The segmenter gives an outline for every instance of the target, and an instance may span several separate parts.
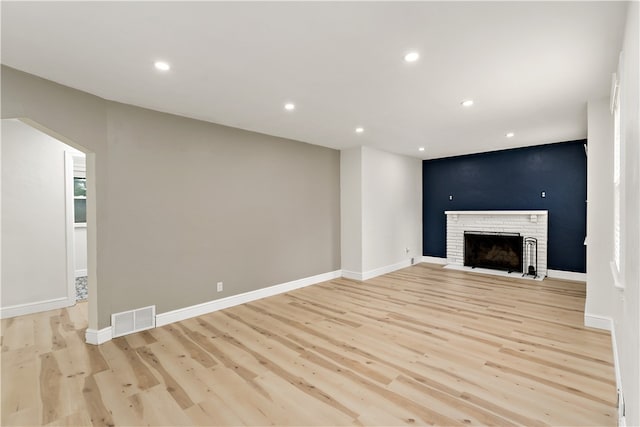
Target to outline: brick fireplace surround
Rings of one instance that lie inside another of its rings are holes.
[[[526,211],[445,211],[447,218],[447,264],[453,268],[464,268],[464,231],[471,231],[515,233],[519,233],[524,237],[533,237],[537,239],[538,253],[538,275],[542,278],[547,277],[548,217],[548,211],[544,210]],[[526,259],[524,263],[526,269],[527,264]]]

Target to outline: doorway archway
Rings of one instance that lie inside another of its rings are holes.
[[[75,288],[75,267],[73,261],[73,197],[69,198],[69,192],[73,193],[72,183],[73,173],[72,157],[75,149],[86,155],[86,181],[87,185],[86,202],[87,255],[88,317],[87,342],[97,344],[97,334],[91,334],[98,329],[97,304],[98,299],[97,285],[96,228],[95,154],[79,144],[27,118],[3,119],[3,124],[17,130],[18,135],[34,135],[46,149],[38,150],[42,145],[33,144],[23,147],[18,144],[15,154],[26,162],[33,158],[36,170],[28,171],[35,176],[40,175],[40,180],[25,180],[31,184],[31,189],[38,189],[38,182],[46,182],[45,169],[54,169],[58,180],[64,175],[65,189],[64,193],[59,189],[57,180],[51,185],[55,192],[55,197],[45,194],[51,203],[64,202],[64,207],[56,207],[56,221],[60,220],[61,210],[64,217],[64,228],[57,222],[55,227],[42,221],[32,221],[31,225],[27,214],[22,220],[20,209],[27,205],[27,211],[38,211],[38,206],[29,207],[28,194],[3,200],[3,212],[7,201],[23,200],[28,203],[16,203],[15,207],[6,205],[15,220],[4,225],[23,227],[12,234],[3,232],[3,240],[7,237],[13,240],[6,243],[18,248],[22,247],[26,255],[30,251],[37,255],[38,246],[28,243],[28,237],[35,241],[46,241],[46,232],[50,231],[55,237],[57,246],[49,248],[57,255],[50,262],[57,263],[64,259],[64,275],[60,265],[55,266],[56,278],[49,283],[57,283],[57,290],[46,289],[46,282],[42,281],[42,290],[39,294],[32,289],[28,289],[31,295],[21,295],[11,288],[28,287],[30,274],[37,276],[43,257],[31,259],[27,256],[23,263],[7,273],[3,272],[3,293],[13,297],[18,302],[3,302],[2,317],[10,317],[74,305],[76,297]],[[5,188],[10,196],[18,194],[19,190],[6,185]],[[61,256],[59,248],[61,239],[66,248],[66,256]],[[46,155],[53,155],[56,161],[47,164]],[[63,295],[60,283],[62,276],[67,293]],[[25,234],[24,227],[34,225],[33,230]],[[13,171],[20,171],[21,164],[17,164]],[[3,264],[11,266],[11,262],[5,264],[5,255],[3,251]],[[20,182],[21,178],[16,176],[13,181]],[[33,236],[39,232],[43,236]],[[50,146],[45,145],[50,140]],[[43,249],[41,255],[46,253]]]

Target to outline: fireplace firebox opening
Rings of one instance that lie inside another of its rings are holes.
[[[523,237],[518,233],[479,232],[477,231],[464,231],[464,264],[465,266],[504,270],[508,272],[523,272],[523,261],[522,257],[523,245]]]

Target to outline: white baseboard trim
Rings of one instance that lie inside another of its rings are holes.
[[[342,270],[342,277],[345,278],[354,280],[363,281],[371,279],[378,276],[393,272],[394,271],[411,266],[411,259],[407,259],[394,264],[378,268],[364,272],[355,272],[346,270]],[[421,259],[417,259],[417,262],[421,262]],[[413,261],[416,261],[415,257]]]
[[[593,314],[585,313],[584,316],[584,325],[588,327],[610,331],[612,331],[613,323],[611,317],[602,316]]]
[[[112,338],[112,327],[110,326],[99,330],[93,329],[87,329],[85,333],[85,339],[88,344],[98,345],[111,340]]]
[[[613,359],[617,390],[622,397],[622,401],[624,401],[624,395],[622,385],[617,341],[616,338],[615,323],[611,317],[585,313],[584,318],[584,326],[610,331],[611,336]],[[626,426],[626,418],[621,416],[619,406],[618,417],[618,426],[622,427]]]
[[[362,273],[363,280],[368,280],[378,276],[393,272],[394,271],[411,266],[411,259],[407,259],[394,264],[382,267],[367,271]]]
[[[434,257],[430,256],[423,256],[422,258],[422,262],[442,265],[446,265],[447,263],[447,258]]]
[[[564,280],[579,281],[586,282],[587,278],[585,273],[573,272],[569,271],[557,270],[547,269],[547,277],[552,278]]]
[[[341,277],[343,271],[337,270],[330,272],[321,274],[276,285],[265,288],[211,301],[159,314],[156,315],[156,327],[162,326],[179,321],[206,314],[227,308],[264,298],[283,293],[311,285]]]
[[[22,304],[5,307],[0,308],[0,318],[4,319],[18,316],[31,314],[46,311],[68,307],[75,305],[75,294],[72,298],[64,297],[31,303]]]
[[[88,275],[87,270],[88,269],[82,269],[80,270],[75,270],[75,277],[83,277]]]
[[[622,381],[621,378],[620,364],[618,350],[616,335],[615,322],[610,318],[611,334],[612,346],[613,354],[614,370],[616,379],[616,383],[618,392],[621,397],[618,403],[618,427],[626,427],[626,419],[621,413],[622,406],[625,404]]]
[[[524,276],[521,272],[508,272],[503,270],[499,270],[483,268],[478,267],[476,268],[454,264],[447,264],[442,268],[448,269],[467,272],[471,273],[488,275],[502,277],[508,277],[517,279],[530,280],[540,281],[544,280],[544,276],[539,276],[533,277],[528,275]]]
[[[342,277],[348,279],[360,281],[364,280],[363,275],[363,273],[350,271],[346,270],[342,270]]]

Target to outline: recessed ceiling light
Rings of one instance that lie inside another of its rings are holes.
[[[512,132],[509,132],[504,135],[508,138],[511,138],[515,136],[516,135]]]
[[[157,70],[162,71],[167,71],[170,69],[170,65],[166,62],[162,61],[157,61],[154,64],[154,66]]]
[[[474,103],[475,102],[471,99],[466,99],[468,100],[463,100],[461,103],[462,106],[467,107],[471,107]]]
[[[357,127],[355,130],[356,133],[362,133],[364,132],[364,128],[360,127]]]
[[[418,60],[420,55],[419,54],[418,52],[409,52],[404,56],[404,60],[407,62],[414,62]]]
[[[419,146],[418,151],[425,151],[425,148],[424,147],[420,147]]]
[[[295,104],[291,103],[286,103],[284,106],[285,110],[289,111],[293,111],[295,108]]]

